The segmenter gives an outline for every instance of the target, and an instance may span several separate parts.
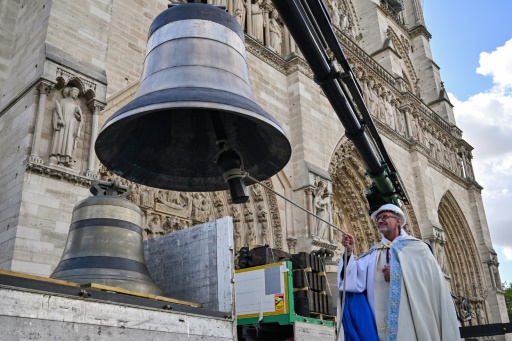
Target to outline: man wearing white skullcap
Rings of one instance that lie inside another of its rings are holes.
[[[343,236],[342,243],[348,258],[347,268],[343,270],[343,257],[340,263],[338,272],[339,290],[344,290],[343,277],[346,271],[345,289],[347,293],[343,321],[345,340],[420,340],[424,341],[441,340],[460,340],[460,334],[454,305],[443,274],[427,244],[422,241],[407,234],[403,228],[407,221],[405,214],[397,205],[385,204],[371,214],[371,218],[376,222],[378,231],[382,234],[382,240],[357,258],[352,255],[355,242],[354,237],[349,234]],[[367,320],[362,322],[361,312],[367,300],[371,312],[366,315],[373,315],[374,324]]]

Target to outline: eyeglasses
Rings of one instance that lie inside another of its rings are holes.
[[[391,215],[381,215],[383,216],[376,217],[375,220],[377,223],[380,220],[386,220],[388,218],[392,218],[399,219],[399,217]]]

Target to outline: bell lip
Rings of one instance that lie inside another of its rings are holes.
[[[118,130],[113,124],[122,120],[122,125],[136,119],[162,111],[180,109],[204,110],[207,116],[207,110],[220,111],[231,115],[235,115],[249,121],[258,122],[267,129],[275,132],[276,138],[273,145],[277,147],[274,151],[275,159],[266,159],[261,169],[257,164],[245,163],[245,169],[255,180],[262,181],[275,175],[289,163],[292,153],[291,144],[284,130],[274,117],[261,108],[258,104],[248,98],[214,89],[192,88],[173,88],[150,93],[142,97],[136,98],[113,114],[105,123],[97,137],[95,147],[97,157],[105,166],[115,174],[130,181],[151,187],[169,190],[191,192],[206,192],[226,190],[230,188],[224,180],[220,171],[215,176],[205,175],[202,182],[199,177],[192,178],[175,174],[167,174],[160,172],[154,172],[139,164],[131,164],[130,169],[123,167],[118,167],[118,162],[110,156],[109,150],[112,150],[106,137],[110,135],[109,129]],[[254,181],[246,177],[243,181],[247,185],[253,185]],[[205,101],[204,98],[213,98],[217,101]]]
[[[243,30],[240,25],[234,17],[226,11],[210,4],[194,3],[183,3],[176,6],[174,6],[165,10],[154,19],[149,29],[148,38],[160,28],[170,22],[193,19],[200,19],[215,22],[224,26],[233,31],[244,41],[245,37]]]
[[[212,109],[219,109],[226,112],[240,116],[246,116],[260,120],[274,128],[283,135],[282,142],[285,146],[282,145],[282,149],[286,149],[286,156],[282,159],[283,163],[275,173],[270,175],[265,175],[249,173],[253,178],[259,181],[265,180],[275,175],[287,165],[291,158],[292,150],[290,142],[281,126],[277,123],[267,118],[243,108],[216,103],[208,102],[200,102],[207,105]],[[167,183],[164,181],[140,181],[128,175],[122,170],[111,170],[108,166],[102,159],[102,154],[96,151],[97,156],[103,164],[115,174],[127,179],[127,180],[151,187],[168,190],[192,192],[206,192],[228,190],[229,186],[227,182],[218,182],[210,187],[202,187],[192,188],[176,185],[176,183],[187,183],[185,176],[182,181],[178,181],[179,177],[173,177],[176,179],[175,183]],[[112,124],[124,118],[126,120],[135,119],[144,115],[136,115],[143,111],[145,115],[165,109],[194,108],[200,109],[204,106],[199,106],[197,102],[173,102],[171,106],[170,103],[160,103],[132,109],[117,116],[110,121],[107,121],[101,131],[99,132],[96,146],[101,143],[101,134],[105,132]],[[246,176],[243,180],[247,187],[256,183]],[[219,177],[221,175],[219,170]]]

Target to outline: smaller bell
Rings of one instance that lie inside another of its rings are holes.
[[[60,262],[50,277],[57,279],[83,284],[94,283],[118,287],[143,293],[161,295],[161,291],[154,283],[148,272],[144,257],[142,233],[142,214],[140,208],[124,198],[130,193],[127,187],[120,184],[118,179],[112,182],[94,181],[90,189],[94,196],[81,201],[74,208],[68,237],[62,258]]]

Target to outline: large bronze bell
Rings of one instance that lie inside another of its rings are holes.
[[[111,183],[105,182],[95,182],[91,188],[91,192],[96,195],[80,202],[74,207],[70,229],[64,252],[60,262],[50,277],[82,284],[95,283],[118,287],[143,293],[161,295],[161,290],[155,285],[148,272],[144,257],[142,234],[142,214],[140,208],[124,198],[128,193],[126,186],[120,186],[118,180]]]
[[[95,149],[98,157],[105,166],[116,174],[137,183],[159,188],[181,191],[216,191],[233,188],[226,183],[243,177],[244,170],[257,180],[267,179],[281,170],[291,157],[291,146],[278,122],[256,103],[249,79],[243,31],[233,16],[221,9],[211,5],[196,3],[186,3],[173,6],[163,12],[155,19],[150,28],[146,57],[139,87],[134,99],[127,105],[116,112],[107,120],[96,141]],[[245,177],[243,186],[253,183]]]

